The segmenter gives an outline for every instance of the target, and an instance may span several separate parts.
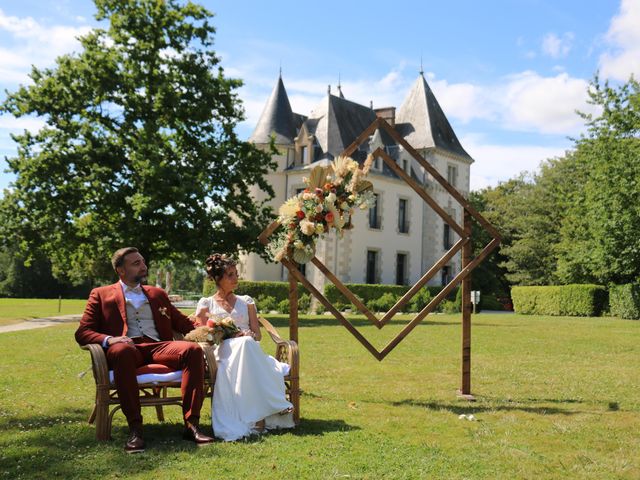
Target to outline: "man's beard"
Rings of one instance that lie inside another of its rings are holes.
[[[147,283],[148,274],[144,274],[146,275],[139,275],[135,277],[134,278],[135,282],[142,285]]]

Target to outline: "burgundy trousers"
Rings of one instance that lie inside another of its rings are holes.
[[[108,365],[114,371],[114,381],[122,410],[130,427],[142,426],[142,419],[138,386],[136,376],[136,368],[152,363],[165,365],[173,369],[183,371],[181,386],[183,414],[185,420],[194,423],[198,422],[203,401],[204,362],[203,353],[200,347],[196,343],[184,341],[167,341],[159,342],[134,344],[116,343],[110,346],[106,351]]]

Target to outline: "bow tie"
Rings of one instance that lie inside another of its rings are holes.
[[[142,290],[140,286],[135,286],[137,287],[127,287],[126,291],[138,294],[142,294]]]

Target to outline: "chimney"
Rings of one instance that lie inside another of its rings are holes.
[[[377,116],[385,120],[393,127],[395,126],[395,115],[396,107],[385,107],[381,108],[373,109]]]

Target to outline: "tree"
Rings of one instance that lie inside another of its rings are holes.
[[[32,84],[7,95],[0,109],[17,117],[34,114],[44,118],[47,125],[35,134],[26,131],[13,137],[18,145],[18,156],[6,160],[17,177],[0,204],[0,237],[16,242],[30,259],[39,251],[51,260],[54,273],[61,278],[82,279],[88,272],[99,277],[112,276],[108,260],[111,252],[121,246],[136,245],[147,259],[203,258],[212,251],[260,250],[256,237],[272,217],[268,206],[251,198],[248,187],[255,184],[272,196],[273,192],[262,176],[274,166],[268,153],[238,139],[233,128],[243,117],[243,110],[236,92],[242,81],[226,78],[212,47],[215,30],[210,21],[212,14],[201,6],[188,2],[182,6],[177,0],[95,0],[98,20],[109,22],[107,29],[99,28],[80,38],[82,53],[61,56],[53,69],[31,68]]]
[[[581,176],[573,181],[579,181],[580,188],[570,204],[562,228],[562,238],[558,246],[559,258],[558,273],[564,282],[626,283],[640,280],[640,84],[632,78],[626,83],[614,89],[607,82],[601,84],[597,76],[592,83],[589,92],[591,103],[601,108],[598,115],[581,114],[588,126],[588,133],[576,141],[575,156]]]

